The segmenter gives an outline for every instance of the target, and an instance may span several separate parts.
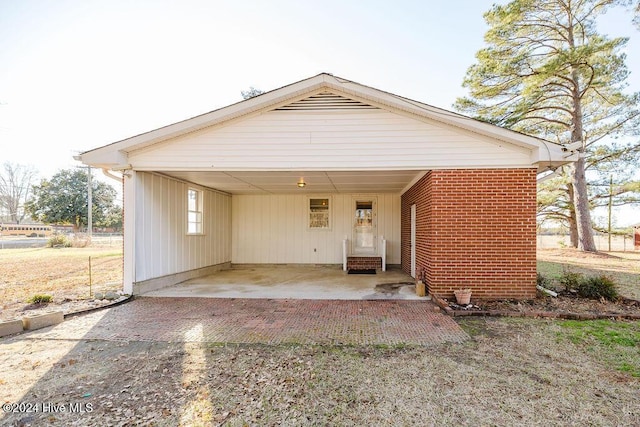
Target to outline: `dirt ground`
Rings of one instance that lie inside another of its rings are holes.
[[[97,292],[117,291],[122,289],[122,253],[121,246],[113,245],[95,245],[88,248],[55,248],[4,249],[0,251],[0,320],[15,319],[27,314],[35,314],[42,311],[60,310],[66,313],[73,312],[106,304],[106,301],[96,301],[91,297]],[[27,300],[37,294],[44,294],[53,296],[53,302],[42,306],[29,304]],[[89,257],[91,257],[91,289],[89,275]]]
[[[2,425],[113,425],[195,426],[305,425],[640,425],[640,408],[637,401],[640,379],[610,367],[597,351],[567,338],[561,322],[546,319],[462,319],[461,324],[473,338],[465,343],[422,347],[259,345],[227,345],[223,343],[183,343],[63,339],[11,338],[0,341],[0,401],[15,405],[3,406]],[[640,333],[638,322],[625,324]],[[65,412],[53,412],[53,408],[65,407]]]

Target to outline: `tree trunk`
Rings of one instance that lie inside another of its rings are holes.
[[[572,172],[573,178],[572,187],[573,185],[573,201],[575,213],[578,243],[577,248],[582,251],[595,252],[597,251],[593,235],[589,206],[585,173],[585,162],[582,157],[574,163]]]
[[[574,206],[574,190],[573,186],[570,182],[567,186],[568,199],[568,207],[569,221],[568,219],[570,238],[570,243],[571,247],[576,248],[578,247],[578,234],[576,216]],[[571,175],[573,174],[573,170],[568,170],[567,173]]]
[[[572,82],[572,93],[573,109],[572,116],[571,143],[579,142],[583,143],[579,158],[572,166],[572,170],[573,201],[577,228],[578,242],[578,249],[583,251],[596,252],[596,247],[593,237],[585,172],[585,161],[583,155],[585,149],[584,142],[582,101],[581,98],[578,68],[576,66],[572,66],[571,78]],[[572,28],[570,26],[569,33],[570,38],[569,43],[573,49],[575,47]]]

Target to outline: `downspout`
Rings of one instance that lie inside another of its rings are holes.
[[[118,181],[118,182],[122,182],[123,176],[119,176],[115,175],[109,170],[105,168],[102,168],[102,171],[104,175],[108,177]]]

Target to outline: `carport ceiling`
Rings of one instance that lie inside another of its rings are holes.
[[[399,193],[421,172],[415,171],[250,171],[220,172],[184,171],[167,171],[161,173],[204,186],[233,194],[288,194],[311,193]],[[301,179],[307,184],[302,188],[296,186]]]

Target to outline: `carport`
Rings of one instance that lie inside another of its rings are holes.
[[[321,74],[226,107],[80,154],[83,163],[124,174],[124,291],[130,294],[145,294],[180,283],[175,292],[207,293],[318,298],[349,294],[358,299],[376,295],[376,286],[407,282],[421,272],[431,291],[450,298],[459,286],[472,287],[475,296],[486,298],[528,298],[536,294],[535,234],[536,174],[571,161],[571,155],[559,146],[328,74]],[[275,274],[270,282],[260,286],[254,272],[237,268],[246,265],[261,265],[263,269],[298,266]],[[380,274],[367,278],[347,276],[343,269],[373,269]],[[393,268],[402,268],[403,277],[391,280]],[[318,277],[300,273],[302,268]]]

